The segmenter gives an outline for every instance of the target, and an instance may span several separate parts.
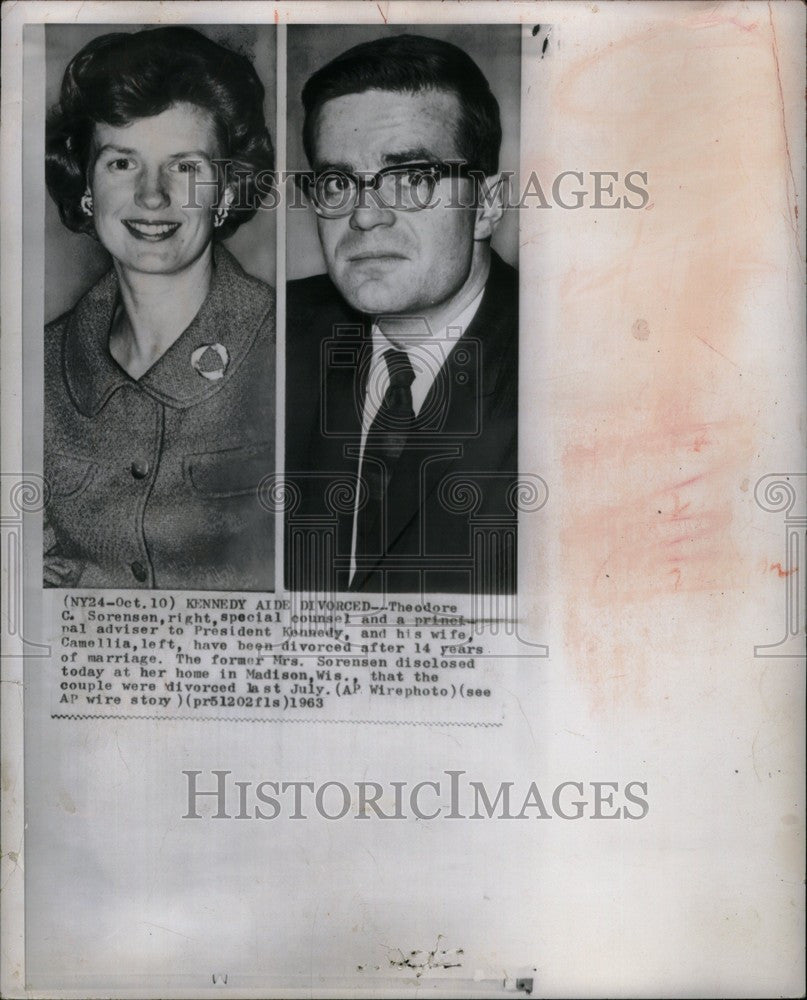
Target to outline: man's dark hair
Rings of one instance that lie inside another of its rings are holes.
[[[256,175],[274,168],[273,148],[263,112],[264,89],[250,60],[188,27],[170,26],[139,31],[105,34],[90,41],[70,62],[63,77],[59,101],[49,114],[46,132],[46,182],[66,227],[78,232],[93,232],[93,224],[79,206],[86,188],[95,126],[98,122],[121,127],[135,120],[159,115],[177,103],[191,103],[211,113],[224,157],[228,162],[235,196],[225,224],[215,231],[216,238],[225,238],[257,212]]]
[[[415,93],[432,90],[453,93],[458,97],[461,111],[455,139],[462,157],[473,168],[489,176],[497,173],[501,134],[499,107],[484,75],[468,54],[453,44],[426,36],[403,34],[361,43],[341,54],[312,75],[303,88],[302,97],[305,114],[303,133],[304,148],[310,164],[314,166],[313,139],[318,113],[325,102],[338,97],[374,89],[404,93]]]

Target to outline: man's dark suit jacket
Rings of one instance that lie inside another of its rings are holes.
[[[392,472],[384,522],[386,545],[363,563],[349,584],[354,494],[361,437],[364,383],[372,351],[372,320],[349,307],[325,274],[289,283],[287,296],[286,441],[286,585],[289,590],[433,593],[514,593],[516,580],[516,538],[518,273],[494,254],[489,276],[477,314],[448,357],[419,414],[418,422]]]

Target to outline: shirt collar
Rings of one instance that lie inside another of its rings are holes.
[[[173,408],[186,408],[220,391],[242,363],[260,327],[273,305],[273,295],[268,287],[245,273],[232,255],[220,244],[214,247],[214,265],[210,290],[196,317],[159,360],[138,380],[132,379],[110,356],[108,342],[111,323],[118,296],[118,283],[114,269],[105,275],[79,302],[69,317],[65,335],[64,367],[67,384],[79,409],[87,416],[95,416],[116,390],[125,385],[134,386]],[[215,345],[217,354],[226,358],[223,375],[215,381],[205,378],[192,363],[192,355],[201,348]]]
[[[406,349],[410,353],[422,347],[426,349],[432,349],[438,346],[446,346],[443,355],[447,356],[471,323],[481,303],[485,290],[484,285],[475,297],[463,310],[457,317],[446,323],[444,327],[435,333],[429,335],[424,319],[424,333],[422,338],[413,338],[412,345],[406,345],[402,348],[390,341],[378,326],[377,317],[373,321],[372,327],[373,349],[382,352],[390,348],[396,350]]]
[[[417,414],[440,370],[459,340],[467,330],[478,310],[484,294],[484,286],[470,304],[454,319],[449,322],[440,330],[430,336],[424,334],[423,338],[404,346],[415,371],[415,379],[412,385],[413,410]],[[399,350],[403,349],[390,341],[374,321],[372,328],[373,360],[372,366],[383,364],[382,355],[388,349]]]

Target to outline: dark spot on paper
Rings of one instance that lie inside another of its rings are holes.
[[[65,790],[59,794],[58,800],[59,804],[64,811],[71,815],[76,813],[76,807],[70,795]]]
[[[443,935],[438,935],[435,945],[430,951],[420,950],[411,950],[406,956],[401,948],[392,949],[399,957],[389,955],[389,964],[395,968],[414,970],[418,979],[425,972],[437,969],[459,968],[463,964],[457,959],[464,954],[464,949],[460,948],[450,949],[443,949],[438,946]]]
[[[543,26],[539,24],[533,27],[532,32],[532,37],[539,37],[543,35],[543,38],[541,44],[541,58],[543,59],[548,49],[549,40],[549,36],[551,32],[551,26]]]
[[[649,326],[646,320],[639,317],[633,324],[632,329],[632,334],[635,339],[641,341],[647,341],[650,334]]]

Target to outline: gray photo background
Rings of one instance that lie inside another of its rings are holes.
[[[111,258],[96,240],[86,235],[73,233],[61,223],[56,206],[48,195],[45,210],[45,322],[50,321],[71,308],[82,294],[111,266]],[[251,60],[266,90],[264,106],[267,124],[276,148],[276,30],[274,25],[197,25],[192,26],[215,41],[241,53]],[[117,31],[132,32],[157,25],[77,25],[59,24],[46,26],[46,103],[49,110],[57,100],[64,71],[75,54],[94,37]],[[226,243],[247,272],[274,286],[276,275],[276,212],[259,210],[254,218],[242,226]]]
[[[487,78],[500,106],[503,134],[499,169],[515,172],[511,184],[518,186],[520,122],[520,88],[521,26],[484,24],[354,25],[289,25],[287,37],[287,170],[309,170],[302,143],[303,108],[300,98],[303,86],[311,74],[333,58],[354,45],[383,36],[407,33],[427,35],[450,42],[465,50],[475,61]],[[325,272],[325,267],[317,237],[314,213],[310,210],[287,212],[287,278],[291,280]],[[518,266],[518,226],[517,211],[506,211],[493,239],[493,247],[509,263]]]

